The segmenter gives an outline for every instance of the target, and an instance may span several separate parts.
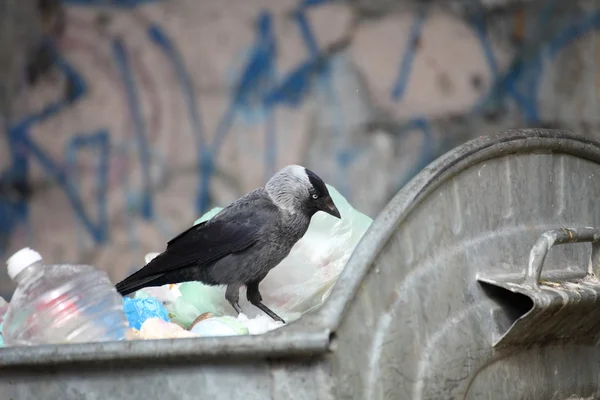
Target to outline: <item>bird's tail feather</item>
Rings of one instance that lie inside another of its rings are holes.
[[[160,286],[171,283],[180,283],[176,279],[171,281],[169,279],[165,280],[169,274],[166,272],[173,262],[172,257],[165,253],[161,253],[153,259],[145,266],[120,282],[115,285],[117,291],[123,296],[125,296],[138,290],[151,286]],[[179,267],[183,268],[189,266],[188,264],[183,264]]]
[[[125,296],[138,290],[148,286],[152,286],[151,282],[161,277],[163,275],[155,275],[139,279],[135,277],[135,274],[134,274],[120,282],[115,285],[117,292],[123,296]]]

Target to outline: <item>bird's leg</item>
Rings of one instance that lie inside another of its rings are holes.
[[[239,292],[240,286],[238,285],[228,285],[225,293],[225,297],[228,302],[229,302],[238,314],[242,313],[242,309],[239,305]]]
[[[255,281],[247,284],[247,298],[250,303],[260,309],[264,312],[275,321],[279,321],[285,324],[285,321],[271,310],[267,306],[262,303],[262,297],[259,291],[259,285],[260,281]]]

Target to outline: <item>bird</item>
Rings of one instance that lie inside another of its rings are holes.
[[[123,297],[145,287],[196,281],[212,286],[226,286],[225,297],[238,314],[243,313],[239,303],[239,289],[245,285],[248,301],[276,321],[286,322],[262,302],[259,285],[271,270],[287,257],[293,247],[307,232],[312,216],[321,211],[341,220],[341,214],[333,201],[323,180],[311,170],[300,165],[287,165],[275,173],[264,186],[251,191],[224,208],[209,220],[196,224],[168,241],[166,249],[138,271],[116,284],[116,289]]]

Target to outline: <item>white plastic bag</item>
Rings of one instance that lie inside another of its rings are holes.
[[[275,321],[266,315],[259,315],[254,318],[250,319],[244,314],[238,314],[237,320],[246,326],[250,335],[257,335],[265,333],[276,329],[284,325],[281,321]]]
[[[190,331],[200,336],[230,336],[245,335],[249,334],[249,330],[246,324],[248,320],[242,321],[231,316],[223,316],[219,317],[210,317],[197,322],[190,328]]]

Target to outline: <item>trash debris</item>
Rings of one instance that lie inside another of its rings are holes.
[[[238,319],[231,316],[223,316],[219,317],[211,317],[195,322],[190,329],[190,331],[199,335],[200,336],[226,336],[245,335],[249,333],[248,328],[241,322]]]
[[[123,297],[123,308],[131,328],[140,329],[144,321],[154,317],[159,318],[167,322],[170,322],[168,312],[160,301],[153,297],[147,296],[148,297],[133,298]]]
[[[171,284],[158,287],[148,287],[135,292],[135,298],[142,298],[150,296],[155,298],[159,301],[164,304],[172,304],[182,295],[179,289],[179,285],[175,284]]]
[[[197,335],[184,329],[180,326],[174,323],[164,321],[159,318],[147,318],[142,325],[139,331],[135,329],[132,329],[133,335],[136,339],[167,339],[182,338],[197,337]]]
[[[9,277],[19,284],[8,307],[3,324],[3,340],[8,345],[32,345],[56,343],[111,341],[125,339],[125,331],[127,327],[127,319],[123,310],[122,300],[105,272],[88,265],[44,265],[41,255],[28,247],[14,254],[7,262]]]
[[[201,321],[215,316],[215,315],[209,312],[199,315],[194,321],[193,321],[190,327],[190,329],[197,323]]]
[[[215,288],[198,282],[188,282],[178,285],[178,289],[181,294],[174,303],[165,305],[169,313],[172,321],[177,323],[186,329],[190,328],[193,321],[200,315],[204,313],[221,314],[231,314],[232,307],[223,299],[224,293],[222,290],[215,290]]]
[[[239,314],[237,319],[246,326],[250,335],[256,335],[263,334],[281,327],[285,325],[278,321],[274,321],[269,317],[265,315],[260,315],[254,318],[249,318],[244,314]]]
[[[189,330],[175,323],[166,321],[160,318],[155,317],[151,317],[147,319],[142,323],[140,328],[132,328],[128,330],[127,339],[133,340],[168,339],[177,338],[200,337],[234,336],[241,335],[256,335],[265,333],[285,325],[280,322],[273,321],[270,317],[263,315],[253,318],[249,318],[242,313],[236,318],[229,316],[217,316],[209,312],[199,315],[191,324]]]

